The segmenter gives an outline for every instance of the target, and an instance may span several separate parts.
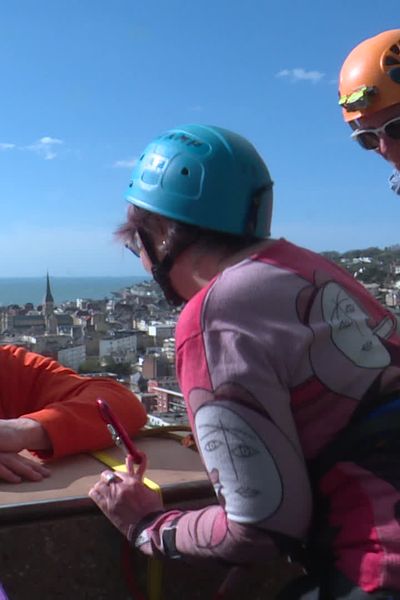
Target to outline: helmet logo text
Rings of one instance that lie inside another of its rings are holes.
[[[184,144],[187,146],[199,147],[203,145],[203,142],[195,138],[183,133],[169,133],[161,137],[163,138],[161,139],[167,139],[176,141]]]

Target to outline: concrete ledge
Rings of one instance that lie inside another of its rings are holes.
[[[0,578],[11,600],[131,600],[130,594],[121,571],[121,554],[123,538],[102,514],[66,517],[48,521],[39,521],[17,525],[1,526],[0,531]],[[163,569],[163,591],[162,600],[208,600],[213,597],[219,584],[227,573],[226,569],[216,565],[192,566],[180,561],[165,561]],[[251,573],[247,579],[237,586],[235,598],[242,600],[259,600],[274,597],[278,589],[298,571],[281,560]],[[142,590],[146,592],[147,559],[137,551],[132,556],[133,573]]]

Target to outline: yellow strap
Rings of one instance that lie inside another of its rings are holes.
[[[106,451],[97,451],[92,453],[93,456],[101,462],[110,467],[116,471],[123,472],[127,472],[126,465],[113,457]],[[159,485],[155,482],[148,478],[144,477],[143,482],[149,488],[156,492],[161,496],[161,489]]]
[[[151,557],[148,562],[147,577],[147,590],[148,600],[162,600],[162,561]],[[123,472],[127,472],[126,465],[113,457],[106,451],[97,451],[92,453],[93,456],[101,462],[116,471]],[[148,478],[144,477],[143,482],[148,488],[158,493],[162,497],[161,487],[155,482]]]

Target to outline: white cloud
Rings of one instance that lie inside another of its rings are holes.
[[[293,82],[304,81],[308,81],[315,84],[319,82],[325,75],[324,73],[314,70],[307,71],[303,68],[298,68],[288,69],[284,69],[277,73],[276,76],[278,78],[286,78]]]
[[[137,161],[137,159],[135,158],[130,158],[132,159],[118,160],[113,163],[113,167],[116,168],[133,168]]]
[[[17,144],[13,143],[0,142],[0,152],[15,149],[29,151],[33,152],[37,154],[46,160],[52,160],[57,157],[56,147],[64,144],[63,140],[57,138],[53,138],[49,136],[44,136],[32,144],[24,146],[18,146]]]
[[[46,160],[52,160],[57,157],[57,153],[55,150],[56,147],[63,144],[63,140],[57,138],[53,138],[49,136],[44,136],[34,143],[25,147],[24,149],[35,152]]]

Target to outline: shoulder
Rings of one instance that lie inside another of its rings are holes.
[[[188,302],[183,309],[179,318],[176,329],[176,346],[178,347],[189,338],[198,336],[202,331],[202,319],[203,309],[210,287],[212,287],[213,281],[211,283],[200,291],[193,297]]]

